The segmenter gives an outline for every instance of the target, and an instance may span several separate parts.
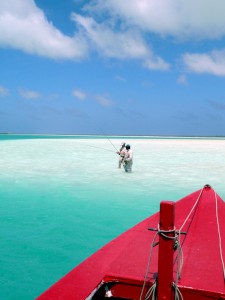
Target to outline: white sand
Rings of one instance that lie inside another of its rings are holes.
[[[23,177],[30,177],[36,180],[38,176],[42,178],[51,176],[51,180],[64,180],[69,183],[74,184],[87,182],[87,184],[95,182],[100,185],[105,184],[117,187],[122,186],[129,188],[151,191],[151,189],[162,189],[170,191],[177,189],[183,190],[188,193],[200,188],[206,184],[211,184],[218,193],[225,195],[225,140],[170,139],[129,139],[125,140],[119,139],[106,139],[83,139],[79,140],[73,139],[57,140],[25,140],[1,142],[0,153],[1,178],[13,177],[19,180]],[[115,148],[119,149],[122,140],[130,144],[134,154],[133,174],[127,174],[122,170],[118,170],[118,156]]]

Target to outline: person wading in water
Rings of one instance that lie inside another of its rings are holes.
[[[119,161],[118,168],[121,168],[121,164],[123,164],[124,158],[126,153],[126,149],[125,147],[126,143],[123,142],[121,145],[121,146],[120,150],[116,152],[119,156]]]
[[[126,152],[123,162],[124,160],[124,168],[125,172],[129,172],[130,173],[132,172],[133,156],[133,151],[132,151],[130,146],[128,143],[126,146]]]

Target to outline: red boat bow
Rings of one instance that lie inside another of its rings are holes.
[[[210,186],[206,185],[203,189],[185,197],[176,203],[168,202],[162,202],[160,212],[148,218],[127,231],[106,245],[84,261],[37,298],[37,300],[63,299],[77,300],[106,299],[104,298],[135,300],[153,299],[164,300],[179,299],[192,300],[215,299],[225,299],[224,261],[225,249],[225,205],[223,201]]]

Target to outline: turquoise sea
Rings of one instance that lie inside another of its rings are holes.
[[[225,138],[122,137],[88,136],[53,136],[11,135],[0,135],[0,191],[1,237],[0,258],[1,262],[0,295],[0,300],[23,300],[34,299],[56,281],[100,247],[121,233],[158,210],[161,200],[177,200],[201,188],[206,184],[211,184],[220,196],[225,200]],[[133,173],[129,174],[118,168],[118,157],[115,152],[123,141],[129,143],[134,152]]]

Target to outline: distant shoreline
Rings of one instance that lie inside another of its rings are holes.
[[[152,138],[161,139],[159,138],[166,139],[183,139],[181,138],[190,139],[201,139],[214,138],[212,139],[219,138],[225,138],[225,136],[207,136],[203,135],[199,136],[185,135],[133,135],[129,134],[119,135],[112,134],[114,135],[94,134],[61,134],[33,133],[16,133],[4,132],[0,132],[0,136],[23,136],[30,137],[28,136],[47,137],[90,137],[109,138],[107,137],[114,138],[122,138],[126,137],[131,138]]]

